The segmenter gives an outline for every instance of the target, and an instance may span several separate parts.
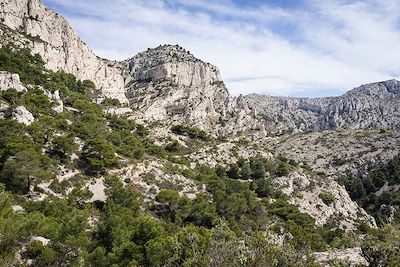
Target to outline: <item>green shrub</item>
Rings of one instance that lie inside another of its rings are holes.
[[[171,131],[176,134],[180,135],[184,135],[189,137],[190,138],[195,139],[199,139],[205,141],[206,141],[210,140],[210,136],[204,131],[197,128],[195,128],[180,124],[181,125],[176,125],[172,127],[171,126]]]
[[[327,205],[329,205],[335,202],[335,200],[334,196],[329,193],[325,192],[321,192],[319,195],[319,198]]]

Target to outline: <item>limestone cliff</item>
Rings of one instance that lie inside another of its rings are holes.
[[[35,53],[39,53],[43,58],[46,63],[47,68],[55,71],[60,70],[73,74],[78,78],[82,80],[88,79],[93,81],[104,96],[118,99],[122,102],[127,102],[124,92],[124,82],[120,70],[109,66],[109,62],[96,56],[80,39],[75,32],[64,18],[44,5],[41,0],[0,0],[0,20],[16,34],[20,34],[19,40],[13,40],[29,48]],[[3,38],[4,33],[4,28],[1,33]]]
[[[400,82],[395,80],[386,81],[363,85],[350,91],[340,97],[310,98],[277,97],[252,94],[244,97],[242,101],[244,108],[255,110],[265,119],[267,125],[271,128],[278,128],[296,130],[315,130],[319,131],[342,128],[347,129],[400,129]]]
[[[10,42],[15,45],[28,47],[35,53],[39,53],[46,62],[46,67],[54,71],[61,70],[73,74],[82,80],[93,80],[100,92],[100,100],[105,97],[116,98],[121,102],[128,104],[133,111],[133,118],[146,122],[163,121],[168,123],[174,121],[183,122],[218,133],[227,134],[253,130],[263,133],[265,128],[274,131],[323,130],[340,128],[357,129],[388,128],[400,130],[399,94],[400,83],[394,80],[361,86],[340,97],[316,98],[318,99],[262,96],[254,94],[237,98],[231,97],[215,66],[201,61],[179,46],[166,45],[145,51],[125,61],[115,62],[99,58],[82,42],[65,19],[44,5],[41,0],[0,0],[0,46]]]
[[[216,67],[197,58],[180,46],[174,45],[164,45],[140,53],[132,58],[116,64],[123,72],[127,89],[127,95],[131,107],[136,110],[135,119],[149,122],[154,121],[173,121],[184,122],[201,128],[215,131],[221,133],[230,133],[239,131],[238,124],[242,126],[240,130],[246,129],[259,128],[256,121],[248,113],[242,114],[242,110],[237,104],[236,100],[230,96],[228,90],[221,78],[219,71]]]

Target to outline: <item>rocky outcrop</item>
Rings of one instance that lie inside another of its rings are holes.
[[[364,85],[350,91],[344,95],[336,99],[333,105],[330,105],[325,112],[325,116],[321,118],[319,124],[320,129],[340,128],[357,129],[393,129],[400,130],[400,82],[396,80],[387,80],[389,81],[380,82]]]
[[[269,128],[289,130],[315,130],[319,131],[342,128],[349,129],[391,129],[400,130],[400,82],[395,80],[390,80],[379,82],[360,86],[339,97],[313,98],[303,98],[281,97],[263,96],[254,94],[243,97],[242,102],[243,108],[251,110],[257,110],[261,117],[265,119]]]
[[[33,123],[35,119],[31,112],[30,112],[23,106],[19,106],[15,108],[12,113],[12,119],[16,120],[17,122],[28,126],[32,124]]]
[[[163,120],[183,122],[202,128],[217,130],[215,126],[225,120],[229,119],[229,115],[235,114],[236,124],[229,129],[225,126],[221,128],[230,132],[238,128],[237,120],[245,127],[241,129],[253,128],[256,123],[248,114],[239,115],[241,110],[238,106],[234,98],[230,97],[227,89],[220,76],[219,71],[216,67],[208,63],[203,62],[181,47],[172,45],[164,45],[143,52],[130,59],[118,64],[120,68],[124,70],[125,83],[127,84],[127,93],[132,109],[139,111],[134,115],[135,120],[152,121],[159,121]]]
[[[336,183],[335,181],[305,174],[305,173],[294,172],[287,176],[275,178],[273,182],[284,194],[288,196],[289,202],[297,206],[299,210],[308,214],[315,219],[315,223],[321,226],[332,220],[342,228],[348,230],[354,230],[358,224],[358,221],[363,221],[372,227],[376,227],[376,223],[373,217],[369,215],[361,208],[356,203],[352,201],[345,188]],[[328,194],[334,198],[333,203],[325,203],[320,196],[321,193]]]
[[[4,71],[0,71],[0,91],[2,91],[7,90],[11,88],[15,89],[19,92],[26,91],[26,89],[25,87],[20,80],[20,78],[18,74],[14,74]]]
[[[81,41],[69,24],[64,18],[44,5],[41,0],[2,0],[0,7],[0,20],[13,31],[13,44],[18,44],[29,48],[35,53],[39,53],[43,58],[48,69],[56,71],[59,70],[74,74],[78,79],[83,80],[89,79],[93,81],[101,92],[103,96],[119,99],[123,104],[127,102],[124,89],[124,81],[120,70],[114,67],[109,66],[110,62],[106,60],[99,58]],[[5,30],[2,26],[2,36]],[[15,37],[19,33],[21,37]]]
[[[343,96],[313,99],[307,98],[276,97],[255,95],[241,96],[236,99],[229,96],[228,90],[221,79],[217,68],[211,64],[203,62],[179,46],[164,45],[142,52],[130,59],[120,62],[115,62],[99,58],[82,42],[64,18],[45,6],[41,0],[2,0],[0,7],[0,32],[2,36],[0,45],[10,42],[15,45],[27,47],[44,58],[47,69],[60,70],[73,74],[82,80],[88,79],[94,81],[100,92],[99,101],[106,97],[118,99],[122,103],[129,103],[134,112],[132,118],[146,122],[161,121],[175,121],[186,123],[224,135],[242,131],[256,130],[263,135],[265,130],[284,132],[315,130],[320,131],[339,128],[356,129],[389,128],[400,130],[399,82],[394,80],[364,85],[351,91]]]
[[[356,175],[360,174],[370,166],[389,161],[399,153],[400,149],[400,133],[395,131],[365,130],[338,130],[332,131],[301,133],[288,137],[284,137],[272,139],[263,142],[265,149],[271,149],[277,155],[283,154],[288,158],[305,163],[309,166],[316,172],[331,177],[338,178],[350,172]]]
[[[50,90],[45,90],[43,89],[44,94],[49,98],[49,100],[53,102],[54,104],[52,109],[56,112],[59,113],[63,112],[64,108],[64,105],[62,100],[61,99],[59,90],[55,90],[54,92],[48,91]]]

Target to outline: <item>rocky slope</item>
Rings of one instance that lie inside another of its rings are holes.
[[[372,166],[380,162],[387,162],[399,153],[400,149],[400,134],[395,131],[363,130],[337,130],[333,131],[302,133],[284,137],[271,139],[267,141],[263,142],[263,146],[272,150],[278,155],[284,155],[289,158],[302,162],[308,165],[315,171],[333,178],[337,178],[344,175],[349,171],[353,173],[363,172],[370,164]]]
[[[400,129],[400,119],[399,121],[400,110],[399,106],[400,100],[400,82],[395,80],[386,81],[363,85],[348,92],[341,96],[337,97],[315,98],[317,99],[307,98],[277,97],[252,94],[244,97],[242,101],[244,106],[250,109],[255,110],[265,119],[269,128],[295,131],[300,130],[315,130],[319,131],[342,128],[349,129]]]
[[[190,124],[203,124],[210,123],[215,124],[221,116],[233,109],[233,102],[229,95],[228,91],[220,77],[218,69],[210,64],[201,61],[179,46],[164,45],[154,49],[150,49],[135,56],[121,63],[127,87],[127,94],[132,108],[140,111],[137,117],[149,121],[170,119],[174,120],[183,121]]]
[[[221,133],[228,133],[237,131],[235,125],[240,124],[242,129],[260,128],[257,122],[237,108],[235,100],[230,96],[221,78],[217,68],[196,58],[179,46],[163,46],[140,53],[132,58],[121,62],[110,61],[97,57],[79,38],[64,18],[45,6],[40,0],[22,0],[14,1],[3,1],[0,7],[1,33],[1,45],[12,44],[29,48],[35,53],[40,54],[46,63],[47,68],[55,71],[60,70],[73,74],[82,80],[88,79],[93,81],[99,90],[98,100],[102,101],[105,97],[118,99],[122,103],[127,103],[134,112],[133,118],[149,122],[174,120],[191,124],[205,129],[214,130]],[[241,114],[235,117],[235,122],[219,130],[214,127],[223,120],[227,120],[235,114]],[[111,113],[130,113],[129,109],[111,110]]]
[[[257,130],[262,136],[265,128],[273,132],[286,132],[310,130],[319,131],[338,128],[357,129],[366,129],[381,128],[400,129],[399,114],[399,99],[400,83],[394,80],[364,85],[349,92],[342,96],[315,99],[265,96],[253,94],[235,99],[230,96],[215,66],[201,61],[179,46],[166,45],[145,51],[127,60],[120,62],[114,62],[99,58],[82,42],[64,18],[45,6],[40,0],[3,0],[0,7],[1,31],[1,44],[11,43],[30,48],[34,53],[38,53],[45,59],[47,69],[60,70],[76,75],[81,80],[87,79],[92,80],[100,91],[99,97],[100,101],[106,97],[118,99],[122,103],[130,104],[135,119],[147,122],[161,121],[166,122],[176,121],[186,123],[221,134],[228,134],[242,131]],[[130,113],[129,108],[112,112],[117,113]],[[262,118],[265,123],[259,123]]]

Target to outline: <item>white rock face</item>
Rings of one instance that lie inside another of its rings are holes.
[[[345,129],[400,129],[400,82],[395,80],[385,81],[363,85],[350,91],[340,97],[308,98],[280,97],[268,96],[253,94],[243,97],[241,103],[243,108],[249,110],[257,110],[267,121],[270,126],[296,130],[315,130],[319,131],[344,128]]]
[[[12,114],[12,118],[18,122],[22,124],[24,124],[28,126],[32,124],[33,123],[35,119],[31,112],[30,112],[23,106],[19,106],[13,110]]]
[[[377,227],[374,218],[370,216],[354,202],[351,199],[344,187],[331,180],[324,179],[324,180],[301,173],[293,172],[287,177],[279,177],[274,179],[273,183],[279,187],[289,198],[290,203],[298,206],[299,210],[308,214],[315,219],[316,224],[321,226],[327,223],[329,219],[341,218],[338,222],[342,228],[350,230],[354,229],[357,225],[356,221],[359,220],[364,221],[372,227]],[[335,199],[333,203],[328,205],[322,201],[322,200],[319,196],[321,192],[331,194]]]
[[[18,74],[14,74],[4,71],[0,71],[0,91],[9,90],[7,89],[13,88],[20,92],[26,91],[26,87],[24,86],[20,80],[20,76]]]
[[[61,99],[59,92],[59,90],[52,92],[48,90],[43,89],[44,94],[48,97],[50,101],[54,102],[54,106],[52,108],[55,112],[59,113],[63,112],[64,108],[64,105],[62,100]]]
[[[201,61],[179,46],[164,45],[154,49],[150,49],[124,62],[126,81],[129,85],[128,94],[132,108],[141,110],[138,118],[149,121],[170,119],[188,123],[201,125],[217,121],[220,116],[226,112],[231,101],[229,94],[220,77],[219,71],[216,67]]]
[[[239,108],[235,99],[230,96],[228,91],[220,76],[219,70],[214,66],[198,59],[181,47],[176,45],[164,45],[143,52],[128,60],[117,64],[123,70],[127,85],[127,93],[132,109],[137,111],[132,118],[142,122],[163,121],[174,121],[188,124],[220,134],[227,134],[242,131],[248,129],[262,129],[253,117]]]
[[[114,67],[109,67],[109,62],[97,57],[79,38],[66,20],[52,10],[44,6],[41,0],[2,0],[0,7],[0,18],[4,24],[14,30],[21,29],[25,33],[31,36],[40,38],[31,38],[27,46],[35,53],[39,53],[43,58],[46,63],[46,67],[54,71],[61,70],[75,75],[78,79],[83,80],[89,79],[93,81],[104,96],[112,98],[116,98],[122,103],[127,103],[124,87],[124,80],[121,74],[121,71]]]
[[[40,0],[3,0],[0,10],[0,19],[9,27],[14,30],[21,31],[25,34],[7,31],[3,26],[0,30],[9,42],[29,48],[35,53],[39,53],[46,63],[46,67],[52,70],[61,70],[75,75],[80,80],[91,79],[100,91],[99,101],[106,97],[118,99],[123,104],[130,102],[130,107],[136,111],[133,118],[139,121],[149,121],[174,120],[217,132],[221,134],[227,134],[247,129],[262,129],[252,117],[240,111],[234,99],[230,97],[227,89],[221,79],[218,69],[210,64],[201,61],[179,46],[161,46],[155,49],[150,49],[128,60],[121,62],[113,62],[98,58],[78,37],[65,19],[50,9],[44,6]],[[225,127],[215,127],[220,121],[224,121]]]

